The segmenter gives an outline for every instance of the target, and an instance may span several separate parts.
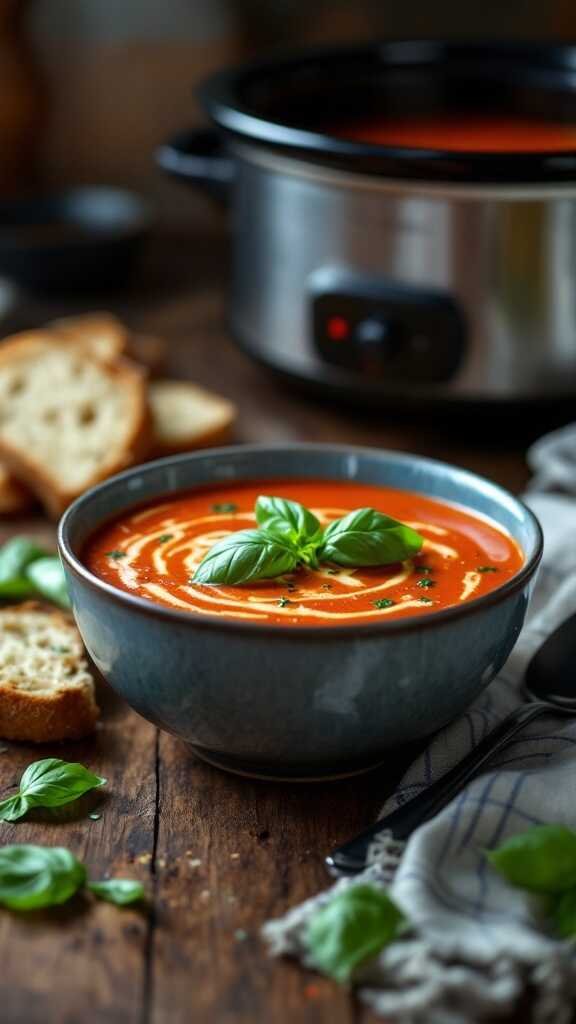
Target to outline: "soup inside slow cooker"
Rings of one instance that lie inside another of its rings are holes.
[[[541,118],[506,117],[437,113],[429,115],[392,117],[373,115],[328,123],[324,130],[329,134],[346,139],[391,147],[419,148],[460,152],[489,152],[516,153],[576,151],[576,124],[549,121]]]

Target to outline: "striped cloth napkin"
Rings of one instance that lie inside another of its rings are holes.
[[[345,879],[264,927],[264,935],[273,954],[292,954],[307,964],[304,936],[309,916],[340,888],[363,880],[385,885],[414,927],[361,969],[357,977],[359,997],[379,1014],[400,1024],[467,1024],[508,1016],[522,1003],[522,1020],[536,1024],[563,1024],[571,1019],[576,1002],[576,960],[571,943],[554,940],[540,928],[529,899],[522,891],[511,888],[490,867],[481,852],[536,824],[561,823],[576,829],[576,723],[551,713],[528,726],[445,810],[415,832],[405,846],[383,844],[366,872],[352,880]],[[535,476],[525,498],[545,527],[545,552],[527,621],[516,648],[501,673],[464,716],[437,735],[423,755],[411,767],[381,812],[387,814],[415,795],[453,766],[523,699],[519,688],[529,659],[547,636],[576,609],[576,424],[547,436],[533,446],[528,457]]]

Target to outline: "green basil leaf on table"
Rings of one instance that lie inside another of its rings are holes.
[[[36,542],[28,538],[19,536],[11,538],[0,549],[0,584],[24,577],[24,571],[29,564],[47,554],[45,550],[38,546]]]
[[[557,895],[549,911],[549,916],[556,934],[561,938],[567,939],[576,937],[576,886]]]
[[[24,816],[30,808],[28,801],[19,793],[12,796],[5,799],[0,802],[0,821],[9,822],[15,822]]]
[[[256,519],[260,528],[270,535],[287,541],[299,548],[305,549],[310,545],[317,545],[322,537],[322,528],[316,516],[302,504],[288,499],[270,496],[258,496],[255,509]]]
[[[309,922],[306,937],[306,944],[311,960],[318,969],[342,983],[348,982],[356,968],[369,959],[374,957],[399,934],[405,925],[405,916],[384,890],[369,884],[357,884],[343,889],[313,915]]]
[[[86,879],[86,870],[69,850],[59,847],[46,847],[31,845],[12,845],[0,848],[0,905],[15,910],[33,910],[66,903],[84,884]]]
[[[37,807],[49,808],[62,806],[72,802],[89,791],[105,784],[106,780],[92,773],[81,764],[49,758],[34,762],[25,770],[20,781],[19,792],[0,803],[0,821],[15,821],[22,817],[30,808]]]
[[[495,850],[486,851],[486,855],[491,864],[510,884],[530,891],[544,893],[558,893],[576,886],[576,832],[562,825],[545,825],[533,827],[525,832],[512,837]]]
[[[324,532],[323,543],[317,554],[321,561],[329,561],[345,567],[366,567],[390,564],[402,561],[418,553],[423,546],[423,538],[411,528],[371,508],[364,508],[354,511],[331,523]]]
[[[208,552],[196,570],[192,582],[203,584],[239,584],[276,577],[295,569],[299,561],[299,554],[285,543],[266,535],[262,530],[246,530],[233,533],[215,544]]]
[[[0,600],[17,601],[36,596],[38,595],[36,589],[29,579],[25,577],[16,577],[15,579],[0,581]]]
[[[145,894],[144,886],[138,880],[122,879],[111,879],[103,881],[89,882],[86,887],[99,898],[105,901],[110,902],[118,906],[124,906],[134,903],[143,899]]]
[[[0,599],[11,600],[18,600],[33,596],[36,592],[34,587],[26,575],[25,570],[33,561],[44,556],[47,553],[32,540],[25,537],[13,537],[0,547]]]
[[[64,572],[59,557],[55,556],[45,556],[34,561],[26,568],[26,575],[41,596],[65,609],[71,607]]]

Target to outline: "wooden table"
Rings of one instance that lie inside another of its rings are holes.
[[[119,910],[103,903],[89,907],[78,900],[50,913],[0,914],[0,1020],[5,1024],[283,1024],[366,1024],[374,1019],[332,983],[301,970],[291,963],[268,959],[257,935],[260,925],[328,884],[322,857],[335,844],[371,822],[398,770],[397,754],[384,769],[356,780],[320,785],[284,785],[250,781],[221,773],[194,759],[184,745],[140,718],[101,686],[102,724],[90,741],[43,749],[0,743],[0,792],[16,783],[24,767],[39,756],[58,756],[81,761],[110,781],[98,807],[100,820],[89,819],[94,803],[87,799],[81,810],[50,824],[40,818],[2,827],[2,842],[31,842],[67,845],[86,862],[94,879],[109,874],[143,879],[150,897],[151,911]],[[440,424],[437,417],[425,416],[418,422],[401,421],[384,411],[370,416],[313,402],[275,383],[232,345],[223,328],[222,283],[226,248],[219,231],[197,239],[161,239],[151,248],[146,266],[132,292],[120,296],[24,301],[10,318],[8,329],[32,326],[53,315],[106,306],[124,315],[133,326],[163,334],[170,343],[169,372],[198,380],[234,398],[240,409],[238,441],[341,441],[411,450],[443,458],[486,474],[516,490],[526,481],[522,441],[507,443],[507,433],[486,439],[487,423]],[[3,537],[18,530],[50,535],[51,529],[42,519],[4,525]]]

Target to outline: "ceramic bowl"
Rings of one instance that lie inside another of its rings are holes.
[[[59,544],[78,626],[91,657],[107,681],[138,713],[189,744],[197,755],[222,768],[260,777],[303,779],[338,777],[360,772],[385,760],[391,749],[429,735],[462,713],[498,672],[513,648],[524,619],[531,586],[541,555],[542,537],[538,521],[525,505],[499,486],[462,469],[413,455],[341,446],[304,444],[300,445],[230,447],[167,458],[131,469],[88,491],[66,511],[59,528]],[[86,540],[106,522],[138,505],[201,486],[246,480],[292,477],[356,480],[419,492],[465,506],[500,523],[520,544],[526,556],[522,569],[500,588],[464,604],[428,616],[328,627],[289,627],[203,616],[162,607],[120,590],[94,576],[81,561]]]

